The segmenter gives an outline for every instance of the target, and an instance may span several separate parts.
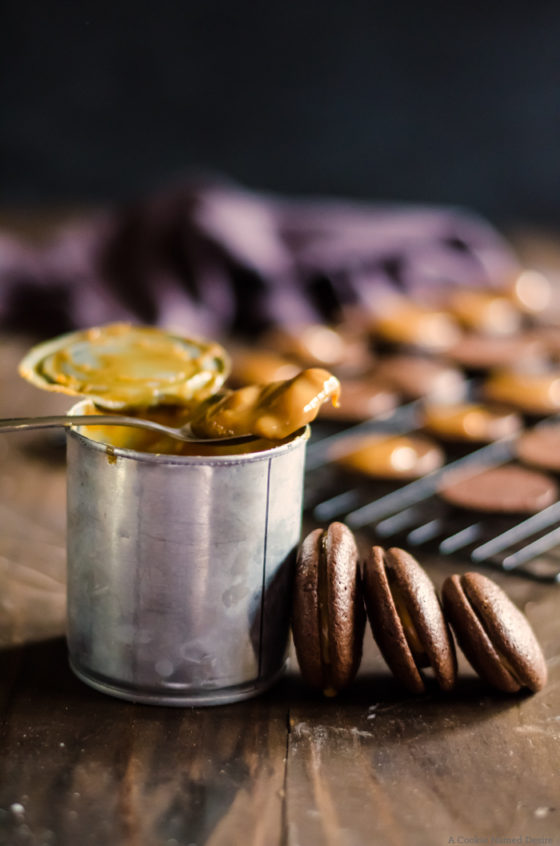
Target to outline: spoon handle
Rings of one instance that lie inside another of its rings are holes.
[[[222,444],[235,445],[257,440],[255,435],[226,436],[215,438],[199,438],[192,434],[188,424],[180,428],[170,427],[150,420],[122,415],[104,414],[94,415],[56,415],[40,417],[0,419],[0,432],[14,432],[24,430],[61,427],[66,428],[83,425],[91,426],[106,425],[126,426],[149,430],[163,434],[184,442],[202,445]]]
[[[40,417],[0,419],[0,432],[14,432],[23,430],[61,427],[68,428],[83,425],[93,426],[104,425],[128,426],[160,432],[182,441],[193,441],[194,439],[181,429],[169,427],[149,420],[121,415],[100,415],[56,415]]]

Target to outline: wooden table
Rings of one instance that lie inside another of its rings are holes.
[[[2,725],[0,767],[0,844],[169,846],[251,844],[296,846],[381,844],[522,843],[560,843],[560,589],[511,576],[496,578],[528,615],[542,643],[551,675],[547,688],[536,696],[506,696],[491,692],[460,662],[460,682],[452,695],[409,696],[391,679],[367,630],[364,661],[357,680],[347,692],[330,701],[305,689],[293,658],[287,676],[265,696],[245,703],[205,709],[175,709],[128,704],[93,691],[76,679],[68,668],[64,639],[65,471],[63,442],[43,433],[5,435],[0,442],[0,702]],[[0,341],[0,414],[8,416],[66,411],[68,400],[43,394],[17,380],[14,369],[27,341],[4,337]],[[437,584],[460,566],[446,560],[422,559]]]

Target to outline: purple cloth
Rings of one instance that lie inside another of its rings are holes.
[[[121,320],[178,327],[196,335],[219,336],[232,333],[251,335],[274,325],[296,325],[311,322],[336,322],[355,309],[375,312],[385,293],[398,291],[421,300],[450,285],[498,286],[519,267],[512,250],[491,225],[471,213],[451,208],[364,204],[331,200],[296,200],[254,193],[227,182],[193,180],[125,209],[117,209],[64,228],[45,246],[34,249],[6,235],[0,237],[0,326],[12,330],[24,329],[45,337],[69,329]]]

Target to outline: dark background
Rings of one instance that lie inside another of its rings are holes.
[[[498,221],[557,221],[560,217],[560,4],[555,2],[511,3],[325,2],[197,2],[105,3],[12,0],[0,4],[0,202],[3,206],[119,201],[148,193],[195,167],[224,173],[253,187],[303,194],[332,194],[369,198],[468,204]]]

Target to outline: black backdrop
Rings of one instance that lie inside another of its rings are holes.
[[[3,205],[125,200],[150,191],[195,166],[225,173],[253,187],[293,192],[467,204],[500,221],[520,220],[557,221],[560,216],[560,6],[557,2],[443,3],[304,0],[278,3],[203,0],[178,2],[61,2],[57,0],[4,0],[0,6],[0,201]]]

